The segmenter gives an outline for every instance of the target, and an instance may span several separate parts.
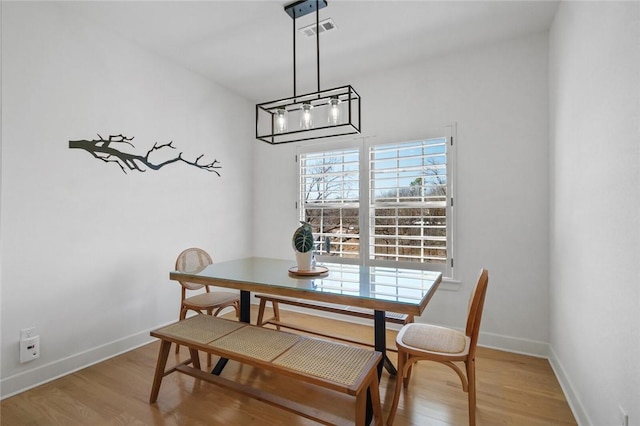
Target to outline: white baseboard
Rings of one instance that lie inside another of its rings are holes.
[[[4,399],[54,380],[134,349],[156,340],[149,335],[149,330],[108,343],[68,357],[21,372],[12,376],[0,379],[0,400]]]
[[[147,330],[97,347],[8,377],[0,379],[0,400],[4,399],[103,361],[154,341]],[[488,333],[481,333],[479,345],[506,351],[539,357],[548,358],[555,374],[558,379],[576,419],[579,425],[592,426],[566,375],[552,350],[547,343]],[[322,312],[291,306],[283,309],[358,323],[371,325],[371,321],[363,318],[342,315],[326,312]],[[389,329],[399,330],[400,325],[394,324],[387,324]]]
[[[532,356],[540,358],[548,358],[549,352],[549,347],[548,343],[544,342],[525,339],[491,333],[481,332],[479,337],[478,344],[479,346],[502,350],[509,352]]]
[[[550,354],[548,359],[556,377],[557,378],[578,425],[581,426],[592,426],[593,424],[590,419],[579,398],[575,392],[573,386],[560,362],[557,357],[552,347],[550,347]]]

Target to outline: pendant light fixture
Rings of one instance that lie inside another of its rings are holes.
[[[285,6],[284,10],[293,19],[293,93],[292,97],[256,104],[256,138],[271,144],[279,144],[340,136],[360,133],[360,97],[351,85],[325,90],[320,90],[319,10],[327,6],[327,0],[300,0]],[[296,19],[314,12],[316,16],[315,34],[316,38],[317,80],[317,91],[300,95],[296,94]]]

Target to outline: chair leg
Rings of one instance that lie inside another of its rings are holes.
[[[469,426],[475,426],[476,422],[476,390],[475,367],[475,358],[471,358],[465,362],[467,371],[468,387],[468,394],[469,416]]]
[[[398,405],[401,392],[403,387],[404,377],[407,372],[405,371],[406,367],[405,367],[408,355],[409,354],[404,353],[401,348],[398,348],[398,365],[396,377],[396,382],[395,391],[392,404],[389,415],[387,421],[387,425],[389,426],[393,425],[393,423]]]
[[[413,365],[413,363],[407,365],[407,370],[406,374],[403,375],[403,384],[405,388],[408,387],[409,382],[411,377]],[[405,363],[409,355],[407,354],[405,354],[406,360],[405,358]]]
[[[208,367],[212,365],[211,364],[212,357],[211,353],[207,353],[207,365]],[[207,315],[214,316],[213,313],[213,309],[209,308],[211,309],[207,309]],[[221,308],[216,312],[215,316],[217,316],[217,315]]]

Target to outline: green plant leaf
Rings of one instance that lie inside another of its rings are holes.
[[[311,225],[305,222],[300,222],[303,224],[298,228],[297,228],[293,235],[292,242],[295,249],[300,252],[308,252],[312,250],[314,245],[314,240]]]

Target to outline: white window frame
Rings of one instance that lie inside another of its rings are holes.
[[[374,137],[353,139],[346,139],[336,142],[323,142],[298,146],[296,160],[298,187],[296,191],[298,200],[296,204],[302,221],[304,213],[304,195],[301,190],[301,177],[299,159],[301,155],[339,150],[358,149],[360,161],[359,200],[359,233],[360,249],[358,258],[318,255],[317,260],[335,263],[358,264],[428,270],[436,270],[442,272],[444,278],[455,280],[456,273],[455,262],[457,246],[456,241],[456,210],[455,206],[456,170],[456,124],[425,130],[417,141],[445,137],[448,141],[446,146],[447,172],[446,192],[447,196],[446,209],[447,225],[447,259],[445,263],[417,262],[390,260],[371,259],[370,253],[371,247],[371,231],[369,222],[370,210],[370,170],[369,153],[371,147],[413,141],[381,141]]]

